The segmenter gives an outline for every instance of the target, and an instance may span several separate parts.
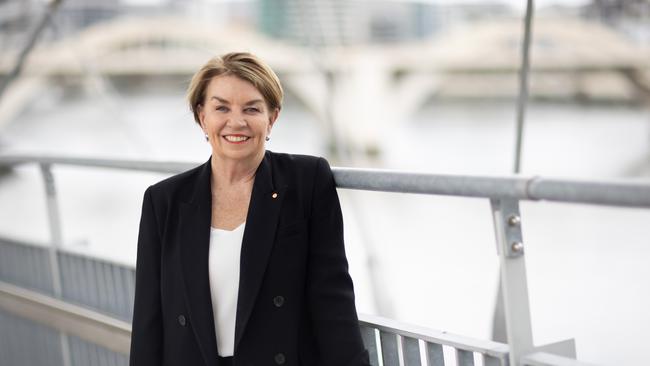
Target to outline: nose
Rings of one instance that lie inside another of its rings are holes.
[[[245,119],[245,115],[239,112],[233,112],[230,119],[227,122],[233,126],[239,127],[243,127],[247,125],[247,121]]]

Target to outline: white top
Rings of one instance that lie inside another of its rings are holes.
[[[234,347],[235,327],[240,268],[240,255],[245,224],[243,222],[239,227],[231,231],[211,227],[209,251],[209,279],[216,337],[219,356],[225,357],[234,355]]]

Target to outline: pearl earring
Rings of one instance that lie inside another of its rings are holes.
[[[209,138],[207,133],[206,132],[205,137],[206,141],[209,141]]]
[[[266,136],[265,140],[268,141],[270,140],[270,137],[268,136]]]

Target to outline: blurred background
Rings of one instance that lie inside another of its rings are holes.
[[[204,163],[211,153],[183,98],[191,75],[210,57],[232,51],[252,51],[271,64],[284,85],[286,100],[267,147],[272,151],[323,155],[335,166],[366,167],[449,174],[511,175],[515,158],[516,108],[526,1],[250,0],[62,0],[58,6],[43,0],[0,0],[0,154],[111,158]],[[648,180],[650,176],[650,1],[646,0],[536,0],[531,49],[530,96],[526,110],[520,174],[571,178]],[[498,262],[488,200],[339,190],[346,224],[346,246],[360,311],[481,339],[491,339],[498,282]],[[534,338],[537,345],[575,337],[579,360],[609,365],[650,364],[647,342],[650,337],[650,214],[647,210],[523,202],[522,209]],[[55,166],[64,250],[129,265],[135,265],[137,231],[143,190],[167,175],[139,172]],[[0,171],[0,237],[48,245],[49,234],[45,191],[38,166],[22,165]],[[26,56],[19,73],[14,67],[31,41],[36,44]],[[35,38],[35,30],[47,15],[50,20]]]

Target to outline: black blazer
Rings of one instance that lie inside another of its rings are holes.
[[[353,287],[344,250],[342,214],[331,170],[325,159],[301,155],[280,154],[267,151],[256,172],[241,249],[239,290],[236,317],[234,365],[240,366],[284,365],[321,366],[369,366],[368,353],[363,346],[355,306]],[[211,165],[209,160],[200,166],[152,185],[145,191],[138,240],[135,298],[130,357],[130,366],[159,365],[192,365],[219,366],[208,276],[208,257],[211,217]]]

